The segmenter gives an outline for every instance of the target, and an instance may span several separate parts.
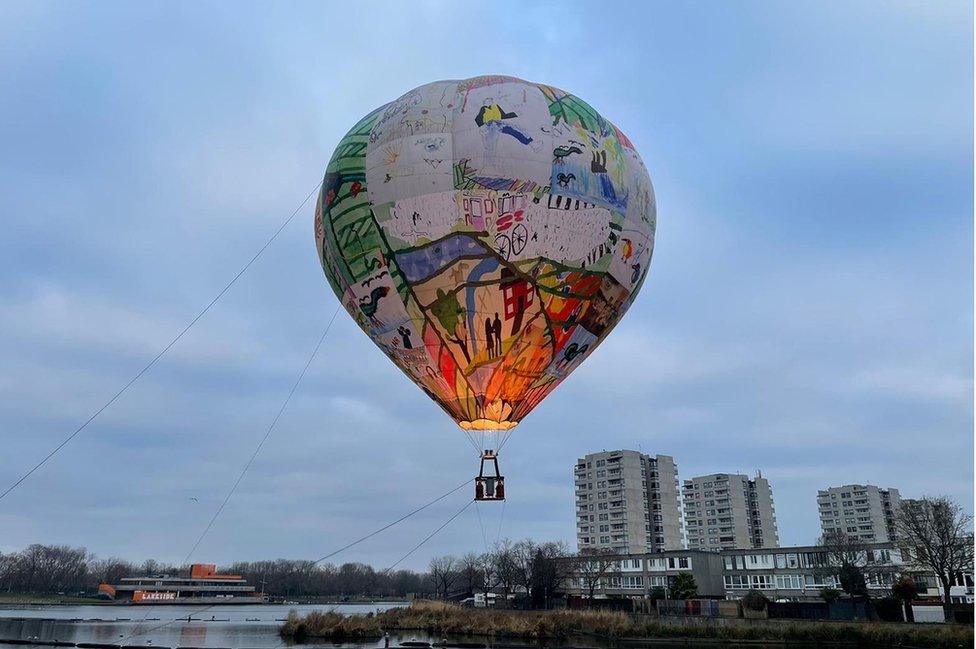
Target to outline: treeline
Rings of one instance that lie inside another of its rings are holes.
[[[226,573],[242,575],[252,585],[270,595],[288,599],[310,597],[401,597],[411,594],[424,594],[432,591],[428,575],[407,570],[398,570],[388,573],[363,563],[317,564],[309,560],[295,560],[279,559],[270,561],[236,562],[220,569]]]
[[[459,557],[451,556],[434,557],[429,564],[427,576],[432,588],[432,596],[441,599],[457,599],[480,594],[487,599],[488,593],[495,593],[507,599],[511,596],[514,605],[524,608],[548,608],[552,599],[562,593],[571,575],[580,564],[578,560],[568,560],[572,555],[563,542],[539,543],[526,539],[515,543],[506,540],[495,544],[494,549],[481,553],[469,553]]]
[[[121,578],[162,575],[189,576],[191,566],[162,563],[152,559],[137,563],[118,558],[99,559],[83,548],[34,544],[19,552],[0,554],[0,592],[9,593],[95,595],[100,583],[118,583]],[[317,564],[308,560],[277,559],[267,561],[241,562],[219,567],[220,572],[243,575],[251,585],[273,597],[291,598],[314,597],[389,597],[433,592],[428,575],[407,570],[399,570],[387,573],[361,563]]]
[[[497,544],[494,550],[481,554],[470,553],[462,556],[434,557],[425,573],[406,570],[384,571],[363,563],[317,564],[313,561],[284,559],[234,563],[218,567],[221,572],[241,575],[254,587],[270,596],[284,599],[365,597],[369,598],[402,597],[409,595],[457,598],[497,588],[504,592],[538,593],[542,601],[565,580],[565,569],[554,560],[569,553],[562,543],[537,543],[524,539],[517,543],[506,541]],[[33,544],[21,551],[0,555],[0,593],[96,595],[99,583],[117,583],[124,577],[169,575],[188,576],[191,566],[162,563],[152,559],[137,563],[115,557],[99,559],[84,548]]]
[[[96,592],[98,584],[104,582],[115,583],[123,577],[155,575],[165,573],[178,574],[183,568],[164,564],[151,560],[138,564],[117,558],[98,559],[84,548],[73,548],[65,545],[55,546],[33,544],[19,552],[0,554],[0,592],[10,593],[67,594],[91,594]]]

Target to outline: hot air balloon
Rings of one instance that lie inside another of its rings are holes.
[[[458,424],[481,454],[481,471],[475,485],[477,499],[503,500],[505,482],[498,469],[498,451],[516,426],[598,347],[625,313],[643,284],[652,255],[656,220],[655,198],[648,172],[629,138],[583,100],[557,88],[505,76],[482,76],[464,80],[439,81],[419,87],[363,117],[339,143],[327,167],[315,213],[315,235],[318,254],[329,283],[349,314],[384,353]]]

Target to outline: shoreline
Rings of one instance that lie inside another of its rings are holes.
[[[108,600],[101,598],[69,597],[65,596],[21,595],[0,594],[0,607],[9,606],[81,606],[85,605],[116,607],[152,607],[164,605],[183,606],[193,606],[200,603],[189,600],[165,601],[155,601],[143,603],[136,603],[129,601]],[[298,601],[292,600],[282,601],[248,602],[221,601],[207,604],[213,607],[268,606],[332,606],[355,605],[363,606],[374,605],[398,605],[407,606],[411,602],[404,600],[338,600],[325,599],[310,601]]]

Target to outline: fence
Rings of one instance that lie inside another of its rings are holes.
[[[750,613],[744,617],[780,619],[835,620],[841,621],[868,620],[875,618],[870,603],[859,601],[836,601],[829,604],[825,602],[770,602],[766,611],[755,612],[743,611],[738,601],[724,600],[691,599],[687,600],[657,600],[656,605],[657,612],[660,616],[683,617],[743,617],[745,613]]]
[[[664,616],[722,617],[740,617],[739,603],[735,601],[706,599],[690,599],[688,600],[658,600],[656,606],[658,614]]]
[[[842,600],[829,603],[823,602],[770,602],[768,606],[768,618],[779,619],[841,620],[845,621],[873,619],[872,609],[869,603],[861,601],[854,601]]]

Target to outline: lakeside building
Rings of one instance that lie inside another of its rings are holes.
[[[883,543],[897,540],[895,521],[901,502],[899,491],[894,488],[885,489],[872,485],[850,484],[818,491],[817,502],[822,532],[826,534],[840,532],[862,541]]]
[[[659,552],[681,549],[683,532],[678,490],[677,466],[671,456],[661,455],[653,456],[630,450],[616,450],[590,454],[577,460],[574,470],[577,520],[577,540],[579,549],[608,549],[621,553]]]
[[[738,548],[774,548],[779,546],[778,532],[771,488],[768,481],[759,474],[751,480],[747,475],[716,473],[683,480],[684,521],[689,548],[710,551],[728,550]]]
[[[679,572],[690,572],[694,577],[700,598],[740,599],[750,590],[758,590],[774,601],[822,601],[819,592],[822,587],[840,588],[839,581],[827,552],[821,546],[796,546],[794,547],[728,550],[719,552],[708,552],[692,549],[659,553],[628,554],[620,556],[615,567],[600,579],[593,596],[602,598],[611,597],[646,598],[655,587],[670,588]],[[935,575],[905,559],[899,549],[892,543],[867,544],[862,562],[868,566],[865,570],[868,590],[873,596],[880,597],[888,594],[892,583],[901,576],[910,576],[919,588],[922,597],[938,598],[942,590]],[[953,600],[962,603],[974,603],[972,568],[956,578],[950,593]],[[588,582],[577,570],[569,580],[569,594],[588,596]]]
[[[264,603],[268,600],[263,593],[259,593],[242,576],[217,574],[214,564],[192,564],[189,577],[163,575],[122,578],[118,584],[101,583],[98,588],[99,593],[120,603],[137,604],[239,604]]]

